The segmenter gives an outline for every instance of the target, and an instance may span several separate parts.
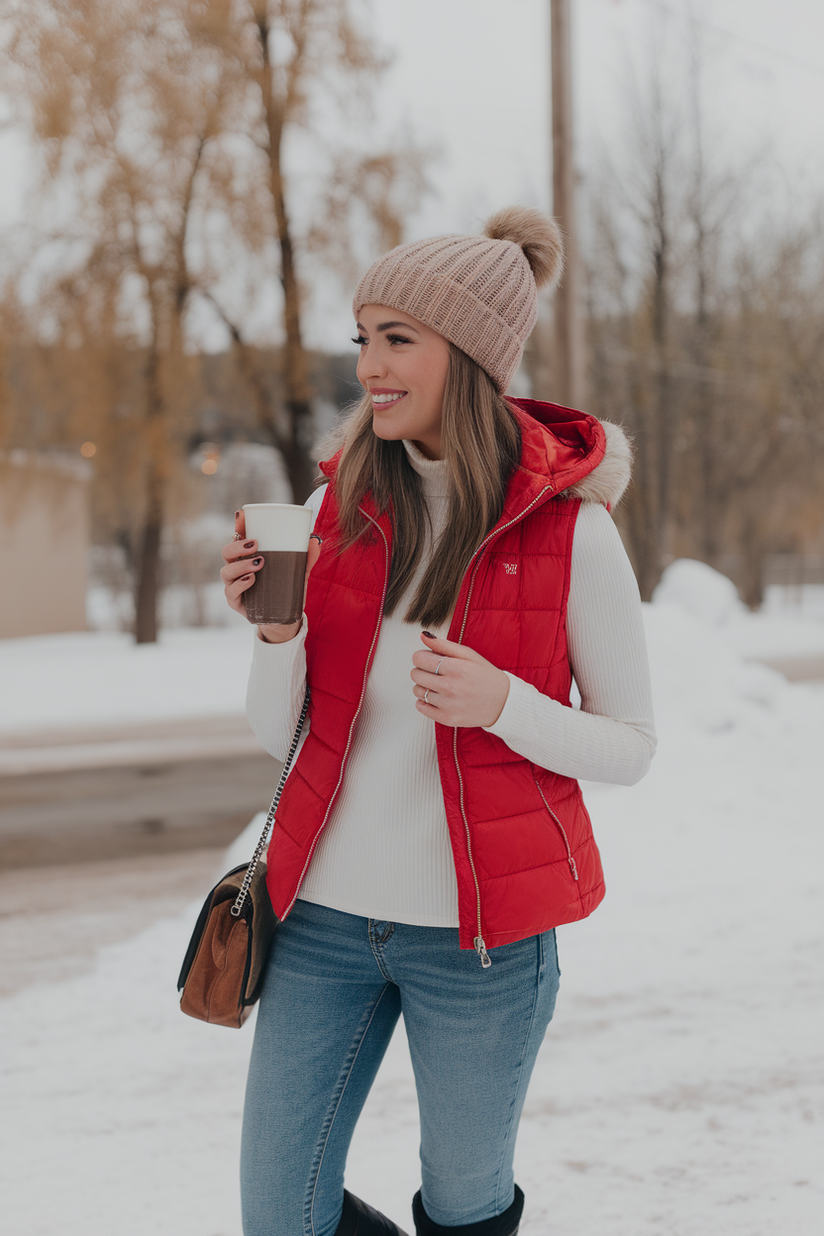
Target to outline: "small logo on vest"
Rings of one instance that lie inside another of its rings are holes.
[[[505,571],[507,575],[513,576],[517,574],[518,564],[516,563],[505,563],[503,565]]]

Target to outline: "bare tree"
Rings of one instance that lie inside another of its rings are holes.
[[[170,478],[188,442],[195,365],[189,322],[198,301],[213,306],[229,332],[242,379],[248,382],[270,440],[284,452],[296,501],[308,495],[314,470],[310,460],[312,389],[303,333],[298,250],[347,253],[347,226],[359,202],[372,227],[398,241],[402,220],[423,187],[419,160],[371,154],[371,169],[347,204],[343,199],[340,150],[315,180],[313,198],[328,207],[326,218],[309,215],[296,230],[286,147],[294,129],[320,127],[331,97],[365,96],[383,62],[353,25],[348,0],[143,0],[6,0],[0,7],[9,35],[3,58],[7,78],[43,155],[41,226],[57,272],[41,280],[40,306],[67,345],[91,358],[106,352],[106,340],[129,343],[140,358],[138,417],[100,413],[133,437],[128,470],[139,472],[130,539],[135,571],[136,635],[139,643],[156,639],[160,557]],[[237,293],[246,281],[259,297],[273,269],[279,278],[283,303],[282,407],[251,338],[248,307]],[[346,165],[370,170],[362,156]],[[272,245],[278,258],[266,263]]]
[[[64,306],[87,301],[86,323],[104,339],[114,328],[142,345],[144,360],[142,425],[135,447],[140,453],[143,477],[134,524],[136,568],[136,641],[156,640],[160,552],[166,484],[185,422],[185,377],[184,320],[193,280],[189,265],[189,228],[207,143],[218,134],[227,94],[214,64],[192,63],[192,48],[170,2],[147,0],[136,15],[133,6],[114,0],[33,0],[23,8],[12,5],[9,55],[24,91],[32,127],[46,154],[41,194],[52,211],[63,206],[61,226],[51,231],[61,237],[68,271],[56,284]],[[95,302],[107,317],[87,312]],[[68,321],[69,339],[78,329]]]
[[[313,389],[304,338],[300,254],[320,253],[338,266],[347,265],[352,235],[350,224],[359,207],[380,246],[399,244],[404,220],[417,203],[423,188],[423,154],[406,141],[392,151],[331,150],[323,131],[328,130],[334,109],[339,118],[363,110],[371,87],[388,63],[354,22],[354,0],[242,0],[237,4],[211,4],[202,14],[193,6],[189,23],[194,36],[216,51],[224,66],[232,64],[238,86],[248,101],[242,128],[262,166],[267,195],[262,226],[275,240],[279,258],[277,265],[283,300],[283,397],[286,415],[282,420],[271,408],[270,388],[255,371],[249,341],[235,315],[214,300],[257,401],[262,422],[268,421],[272,440],[285,457],[296,502],[306,499],[315,473],[311,457]],[[294,225],[297,212],[286,148],[296,130],[315,138],[312,196],[320,209],[303,208],[303,226]]]
[[[683,173],[682,125],[679,107],[667,89],[665,59],[656,54],[646,85],[633,83],[630,101],[632,139],[620,162],[605,161],[601,177],[593,192],[595,246],[589,264],[591,388],[602,413],[623,422],[635,439],[635,477],[623,505],[621,517],[643,597],[648,599],[663,569],[667,532],[673,513],[673,474],[679,430],[679,409],[674,390],[676,291],[683,240],[684,216],[679,186]]]
[[[736,369],[729,393],[730,412],[727,451],[729,500],[721,522],[728,542],[735,550],[738,561],[736,576],[742,597],[751,608],[758,608],[763,598],[766,560],[770,552],[798,550],[812,531],[824,527],[824,314],[824,238],[819,224],[793,228],[790,235],[776,237],[766,228],[749,250],[739,254],[729,309],[731,343],[728,352]]]
[[[399,243],[404,221],[423,191],[423,154],[407,142],[392,152],[329,151],[330,142],[318,140],[330,122],[333,107],[341,117],[362,111],[368,92],[387,63],[353,20],[353,0],[243,0],[238,5],[211,6],[209,21],[192,21],[201,38],[215,48],[223,63],[232,63],[241,88],[246,87],[250,106],[245,116],[245,133],[263,162],[263,178],[268,190],[268,225],[279,251],[278,273],[283,295],[283,389],[285,420],[267,412],[268,387],[254,371],[252,354],[240,325],[226,309],[219,310],[264,419],[268,419],[274,442],[285,457],[296,503],[308,496],[315,471],[311,456],[311,386],[303,332],[303,299],[299,269],[300,251],[321,253],[339,267],[350,254],[352,210],[360,204],[381,245]],[[295,194],[291,190],[286,146],[296,130],[315,137],[314,198],[321,209],[302,211],[309,224],[295,227]]]
[[[681,86],[671,60],[656,56],[646,88],[634,91],[632,140],[616,157],[594,189],[589,280],[591,383],[596,411],[625,423],[636,441],[635,479],[619,516],[645,599],[650,596],[669,556],[692,555],[733,573],[749,606],[761,603],[768,553],[794,545],[812,519],[808,496],[814,491],[816,470],[811,442],[820,441],[822,395],[820,349],[822,340],[820,228],[792,226],[783,239],[752,210],[766,154],[759,150],[732,162],[705,125],[700,52],[694,42]]]

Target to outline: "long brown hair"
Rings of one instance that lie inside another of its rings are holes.
[[[451,344],[444,396],[441,432],[441,453],[448,466],[450,490],[446,535],[439,537],[427,568],[404,617],[410,623],[436,626],[446,621],[454,607],[465,570],[475,550],[500,517],[508,480],[520,459],[521,435],[515,416],[484,370],[464,353]],[[393,554],[384,614],[392,614],[418,567],[426,542],[428,513],[422,495],[421,479],[410,463],[402,441],[384,441],[372,431],[372,401],[366,394],[326,446],[344,447],[335,480],[342,536],[339,548],[341,553],[374,528],[357,508],[370,491],[379,512],[389,510],[393,523]]]

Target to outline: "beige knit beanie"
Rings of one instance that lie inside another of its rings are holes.
[[[488,220],[482,236],[447,235],[398,246],[373,264],[359,283],[352,305],[356,317],[364,304],[378,304],[401,310],[437,331],[474,360],[490,375],[501,393],[505,393],[521,359],[524,344],[537,318],[537,287],[556,284],[563,266],[563,241],[556,221],[536,210],[517,206],[498,211]]]

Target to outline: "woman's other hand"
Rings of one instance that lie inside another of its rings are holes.
[[[506,674],[471,649],[451,641],[434,637],[423,631],[421,638],[427,649],[415,653],[412,659],[415,667],[411,672],[417,709],[424,715],[442,724],[452,727],[492,725],[501,714],[509,692],[509,680]]]
[[[235,513],[235,523],[236,539],[221,549],[225,564],[220,573],[228,605],[243,616],[248,618],[243,594],[251,587],[256,573],[263,564],[264,558],[257,554],[257,542],[253,539],[245,540],[245,514],[242,510]],[[301,627],[301,621],[293,624],[270,624],[258,626],[258,635],[264,642],[279,643],[294,639]],[[316,537],[309,540],[307,561],[306,580],[320,553],[320,542]],[[307,592],[305,582],[304,599]]]

